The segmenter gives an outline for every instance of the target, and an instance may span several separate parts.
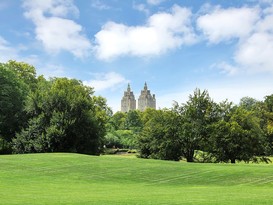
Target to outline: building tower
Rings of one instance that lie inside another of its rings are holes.
[[[124,92],[124,95],[121,101],[121,112],[127,112],[131,110],[135,110],[136,108],[136,102],[135,97],[132,91],[131,92],[130,84],[128,84],[127,91]]]
[[[150,90],[149,91],[146,83],[145,81],[144,89],[142,91],[141,89],[141,94],[138,99],[138,110],[143,111],[147,108],[149,107],[152,108],[156,109],[156,103],[155,94],[151,95]]]

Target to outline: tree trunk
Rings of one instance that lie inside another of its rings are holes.
[[[193,162],[193,157],[187,157],[187,162]]]
[[[234,164],[235,164],[235,159],[231,159],[231,163]]]
[[[186,156],[185,156],[187,160],[187,162],[193,162],[194,160],[193,161],[194,155],[194,150],[190,149],[188,150],[187,151]]]

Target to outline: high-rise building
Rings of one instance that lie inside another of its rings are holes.
[[[147,83],[145,82],[144,88],[145,89],[141,90],[141,94],[138,99],[138,110],[143,111],[147,108],[149,107],[152,108],[156,109],[156,103],[155,94],[151,95],[150,90],[148,90]]]
[[[141,90],[141,93],[138,99],[138,110],[143,111],[148,107],[156,109],[156,101],[154,93],[153,96],[150,91],[149,89],[148,91],[147,83],[145,82],[144,88],[145,89]],[[121,101],[121,112],[127,112],[131,110],[135,110],[136,108],[136,101],[133,92],[132,92],[129,84],[128,83],[127,91],[125,91]]]
[[[135,110],[136,108],[136,102],[133,92],[131,91],[130,84],[128,84],[127,91],[124,92],[124,95],[121,101],[121,112],[127,112],[131,110]]]

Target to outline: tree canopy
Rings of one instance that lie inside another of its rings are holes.
[[[90,154],[100,154],[103,137],[106,131],[105,126],[111,112],[106,103],[105,99],[99,96],[94,96],[93,88],[84,86],[82,82],[76,79],[58,78],[46,79],[41,76],[36,77],[36,72],[34,67],[25,63],[10,61],[8,63],[0,65],[0,81],[1,85],[0,102],[1,107],[0,124],[0,137],[3,142],[16,153],[47,152],[74,152]]]

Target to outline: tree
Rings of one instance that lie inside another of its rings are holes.
[[[257,108],[258,102],[256,99],[249,97],[244,97],[240,99],[240,101],[239,106],[245,109],[250,111],[251,110],[255,110],[256,106]]]
[[[272,113],[273,111],[273,93],[272,95],[266,96],[265,95],[265,99],[264,102],[268,110],[268,111]]]
[[[134,132],[138,132],[142,129],[143,125],[141,119],[141,112],[138,110],[130,110],[126,115],[125,121],[124,124],[124,129],[129,130],[133,130]]]
[[[2,143],[2,147],[0,144],[0,152],[3,152],[3,149],[5,149],[5,152],[9,152],[9,144],[14,136],[15,138],[15,133],[21,129],[25,122],[25,117],[24,106],[26,98],[28,91],[27,87],[23,81],[5,64],[0,64],[0,83],[1,87],[0,92],[0,138]]]
[[[108,131],[123,130],[125,126],[126,113],[122,112],[116,112],[115,114],[110,117],[108,122],[107,125]]]
[[[268,155],[272,155],[273,153],[273,95],[268,95],[270,96],[265,96],[265,98],[264,102],[259,104],[260,105],[259,108],[258,112],[260,113],[260,116],[262,120],[261,126],[263,129],[267,139],[268,143]]]
[[[181,157],[181,145],[177,130],[178,127],[173,125],[177,122],[177,117],[175,113],[170,110],[157,110],[151,118],[144,126],[143,130],[138,138],[138,146],[140,154],[140,157],[145,158],[151,158],[158,159],[171,160],[178,161]]]
[[[6,66],[14,72],[18,77],[20,79],[28,86],[30,90],[34,91],[36,89],[37,81],[36,74],[36,70],[34,66],[28,64],[23,62],[19,62],[12,60],[11,60],[6,63]]]
[[[142,124],[145,125],[149,120],[153,118],[154,114],[155,116],[157,112],[157,110],[153,108],[149,108],[149,107],[147,108],[142,112],[141,117]]]
[[[109,132],[105,135],[104,140],[104,145],[108,148],[116,147],[117,148],[129,148],[131,149],[136,147],[136,141],[137,135],[131,130],[118,130],[110,132]]]
[[[254,112],[246,110],[241,107],[234,107],[225,119],[220,120],[216,122],[212,125],[213,129],[211,141],[211,151],[219,161],[235,163],[236,160],[242,161],[248,161],[252,159],[256,156],[264,154],[266,143],[262,130],[260,127],[260,119],[256,116]]]
[[[26,109],[28,114],[32,116],[31,120],[29,122],[29,126],[16,135],[16,137],[13,141],[14,146],[13,146],[15,153],[36,152],[60,152],[74,152],[90,154],[99,154],[102,140],[105,133],[105,125],[107,118],[106,114],[107,110],[106,102],[103,98],[93,96],[93,92],[92,88],[85,86],[79,81],[74,79],[60,78],[51,79],[48,83],[45,79],[41,78],[40,77],[36,91],[28,98]]]
[[[209,94],[206,90],[202,92],[198,89],[194,90],[194,94],[189,96],[189,100],[184,104],[180,106],[176,102],[174,105],[172,110],[176,113],[178,120],[174,122],[173,126],[178,128],[178,134],[181,141],[181,148],[182,154],[187,160],[187,162],[193,162],[194,158],[194,151],[199,149],[204,150],[208,144],[209,134],[209,125],[214,122],[217,118],[217,110],[215,105],[209,96]]]

